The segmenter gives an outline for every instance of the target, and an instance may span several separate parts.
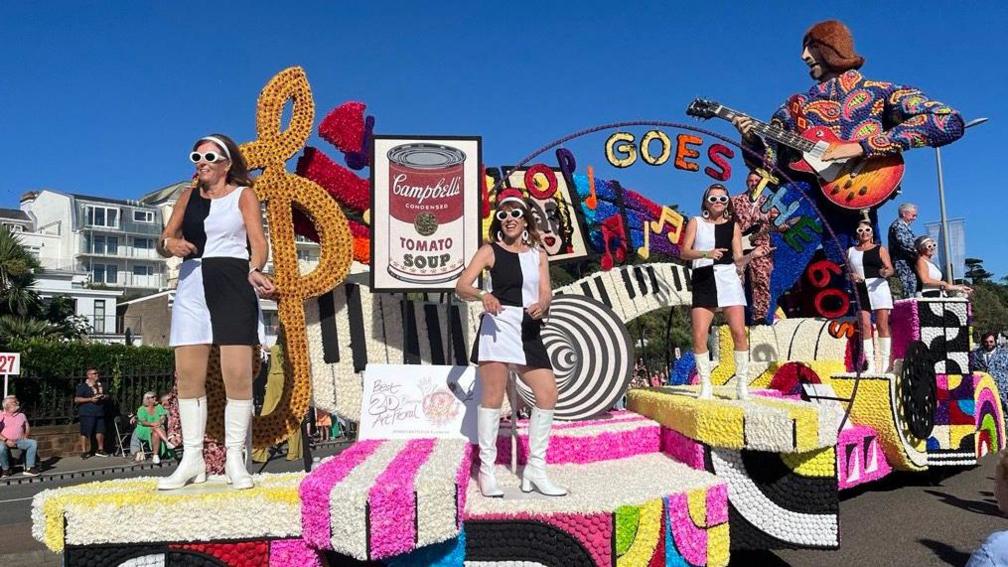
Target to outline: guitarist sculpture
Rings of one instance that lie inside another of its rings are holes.
[[[823,156],[831,146],[844,142],[827,126],[812,126],[799,134],[750,118],[755,133],[764,139],[778,143],[801,153],[801,157],[788,164],[793,171],[817,175],[824,196],[831,202],[841,207],[859,210],[873,208],[887,201],[898,188],[904,172],[904,163],[901,154],[886,155],[875,157],[853,157],[824,161]],[[697,98],[687,108],[687,115],[705,119],[715,116],[730,121],[746,116],[719,103]]]
[[[815,24],[804,36],[802,58],[817,84],[806,92],[794,95],[775,112],[768,125],[718,105],[693,104],[697,112],[730,119],[743,135],[743,144],[763,156],[763,163],[746,156],[749,167],[766,166],[770,171],[781,164],[783,152],[798,151],[799,157],[790,164],[795,170],[813,172],[819,177],[825,198],[843,208],[856,210],[876,207],[890,197],[898,186],[903,170],[901,151],[924,146],[938,147],[955,141],[963,135],[963,122],[958,112],[940,102],[929,100],[920,90],[887,82],[869,80],[857,72],[865,60],[855,53],[850,31],[839,21],[832,20]],[[852,234],[858,215],[854,214],[849,222],[833,227]]]

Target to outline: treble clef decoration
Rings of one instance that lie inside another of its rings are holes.
[[[285,162],[303,148],[312,130],[314,119],[314,102],[304,69],[292,66],[275,75],[262,90],[258,102],[256,122],[257,139],[241,146],[250,168],[263,170],[253,185],[258,198],[266,203],[268,227],[278,299],[278,312],[284,335],[285,380],[282,397],[271,413],[254,418],[253,427],[253,443],[256,448],[268,447],[282,441],[298,429],[310,403],[310,377],[304,301],[333,289],[346,278],[352,258],[352,237],[346,217],[331,196],[317,183],[286,170]],[[291,214],[295,206],[312,220],[319,235],[320,255],[318,264],[309,274],[300,274]],[[284,108],[289,100],[292,104],[290,123],[286,130],[281,130]]]

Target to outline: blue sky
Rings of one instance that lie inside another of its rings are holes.
[[[967,255],[980,257],[997,276],[1008,274],[1008,255],[1004,253],[1005,181],[996,140],[1008,137],[1006,66],[1008,9],[1004,3],[925,2],[873,5],[857,12],[850,3],[771,2],[761,7],[730,3],[505,2],[245,3],[6,2],[0,5],[0,30],[3,36],[0,159],[0,206],[15,206],[23,191],[44,188],[130,199],[190,175],[186,154],[193,139],[211,131],[223,131],[242,141],[254,138],[254,101],[269,76],[290,65],[301,65],[308,73],[318,108],[317,120],[332,107],[348,99],[366,101],[380,133],[482,135],[487,165],[511,163],[552,139],[588,126],[617,120],[652,119],[688,122],[682,111],[694,96],[707,96],[764,118],[791,93],[809,88],[810,80],[799,56],[801,37],[812,22],[838,16],[852,28],[867,77],[913,84],[971,118],[986,116],[992,119],[943,151],[949,216],[966,218]],[[634,188],[657,201],[695,207],[702,176],[640,165],[621,173]],[[922,222],[938,219],[934,151],[909,151],[902,199],[919,203]],[[578,162],[601,166],[603,135],[577,145]],[[701,125],[734,137],[733,130],[724,122]],[[896,213],[894,202],[883,207],[881,217],[886,224]]]

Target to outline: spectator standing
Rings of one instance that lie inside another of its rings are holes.
[[[81,451],[81,458],[86,459],[93,455],[100,457],[106,457],[104,437],[105,431],[105,402],[106,398],[100,380],[100,373],[95,367],[87,368],[85,381],[78,385],[75,394],[74,403],[78,405],[78,410],[80,421]]]
[[[985,332],[981,338],[981,343],[970,355],[970,371],[989,372],[990,362],[997,352],[996,337],[994,333],[990,332]]]
[[[915,236],[910,224],[916,220],[918,214],[916,205],[909,203],[904,203],[899,206],[898,217],[890,226],[888,232],[888,248],[891,255],[893,266],[903,286],[903,297],[908,298],[913,297],[918,287],[918,282],[915,272],[916,261],[918,256],[915,244]]]
[[[17,448],[25,452],[25,461],[23,475],[28,476],[38,476],[38,471],[35,466],[37,450],[37,441],[28,438],[30,431],[30,426],[24,413],[20,411],[19,402],[15,396],[8,396],[3,399],[0,415],[0,460],[1,476],[11,476],[12,472],[10,464],[10,449]]]

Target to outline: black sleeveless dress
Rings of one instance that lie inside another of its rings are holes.
[[[475,363],[492,361],[520,365],[529,368],[552,368],[540,334],[544,321],[533,319],[525,309],[538,301],[540,250],[533,248],[521,253],[508,251],[496,243],[491,243],[494,254],[494,264],[490,271],[487,289],[501,302],[502,308],[498,316],[485,313],[481,316],[478,336],[475,342],[471,359]]]

